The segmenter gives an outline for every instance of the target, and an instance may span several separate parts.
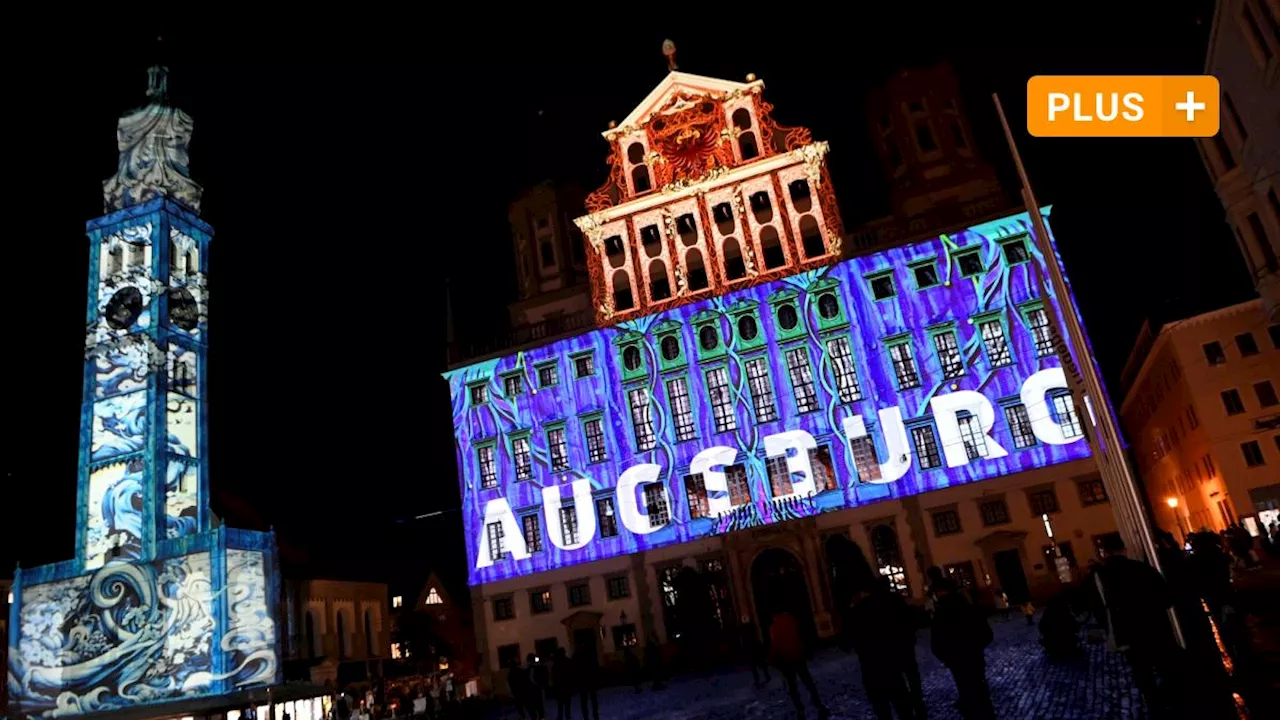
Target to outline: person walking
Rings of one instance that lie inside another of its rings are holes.
[[[895,710],[899,720],[911,720],[917,716],[907,679],[907,655],[911,654],[914,665],[914,628],[901,596],[869,578],[855,590],[854,603],[846,618],[849,643],[858,656],[865,690],[869,701],[878,720],[891,720]]]
[[[576,685],[580,695],[580,706],[583,720],[600,720],[599,706],[597,693],[599,682],[600,669],[597,656],[593,646],[576,649],[575,658]]]
[[[743,616],[740,628],[740,636],[742,649],[750,665],[754,685],[758,688],[769,683],[771,679],[768,666],[765,649],[755,626],[747,616]],[[763,673],[763,680],[760,679]]]
[[[788,612],[783,611],[776,614],[771,619],[769,632],[770,644],[769,651],[772,662],[782,675],[789,695],[798,716],[803,719],[805,712],[798,690],[797,679],[804,684],[811,701],[821,720],[830,717],[830,712],[822,702],[807,664],[805,644],[800,636],[797,620]]]
[[[530,704],[531,686],[529,674],[526,668],[522,667],[520,659],[516,657],[508,668],[507,679],[509,688],[520,720],[525,720],[529,713]],[[538,720],[535,716],[529,720]],[[533,660],[531,654],[529,660]]]
[[[931,636],[931,649],[936,658],[950,670],[957,688],[960,714],[967,720],[992,720],[995,716],[985,672],[985,649],[993,639],[991,628],[982,613],[953,582],[944,576],[940,568],[930,567],[927,572],[935,602],[935,610]]]
[[[556,702],[557,720],[572,720],[572,698],[575,686],[575,670],[572,662],[564,649],[558,647],[553,656],[551,667],[551,683]]]

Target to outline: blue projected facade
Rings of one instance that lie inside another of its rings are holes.
[[[273,535],[213,526],[208,494],[205,381],[208,336],[206,280],[212,228],[198,217],[200,190],[185,171],[192,119],[166,102],[164,69],[151,72],[150,104],[119,120],[120,170],[103,185],[108,214],[87,224],[90,258],[77,503],[76,557],[68,562],[17,571],[10,621],[8,686],[15,713],[44,717],[97,713],[180,699],[219,695],[278,682],[281,672],[275,623],[279,584]]]
[[[450,371],[457,457],[473,585],[733,531],[1085,458],[1090,452],[1056,352],[1045,303],[1060,313],[1058,299],[1036,279],[1045,269],[1025,212],[945,236],[860,257]]]

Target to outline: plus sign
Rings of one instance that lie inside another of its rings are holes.
[[[1205,103],[1195,101],[1195,96],[1193,91],[1188,91],[1184,102],[1175,103],[1175,110],[1186,112],[1186,120],[1189,122],[1194,122],[1194,113],[1207,109]]]

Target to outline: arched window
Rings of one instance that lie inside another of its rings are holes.
[[[738,139],[739,150],[741,156],[744,161],[754,159],[760,155],[755,135],[753,132],[742,132]]]
[[[186,274],[192,275],[198,272],[198,258],[197,249],[193,246],[187,253],[187,259]]]
[[[677,218],[676,224],[677,230],[682,242],[686,246],[693,246],[697,241],[697,227],[693,214],[684,214]]]
[[[824,255],[827,251],[821,230],[816,219],[811,215],[804,215],[801,219],[799,225],[803,250],[806,258],[812,259]]]
[[[708,288],[708,280],[703,260],[702,254],[698,248],[692,248],[686,254],[686,279],[688,289],[692,292],[696,292]]]
[[[372,610],[366,609],[364,616],[364,632],[366,640],[366,648],[367,656],[371,658],[377,656],[378,645],[376,636],[374,630],[374,626],[372,614]]]
[[[749,130],[752,126],[752,119],[750,113],[747,108],[738,108],[732,115],[732,122],[735,127],[740,130]]]
[[[742,279],[746,276],[746,269],[738,241],[734,237],[726,238],[722,246],[723,250],[726,278],[731,281]]]
[[[633,142],[627,150],[628,161],[633,165],[643,164],[645,159],[645,149],[643,144],[639,142]]]
[[[635,193],[643,193],[648,191],[652,188],[648,168],[644,165],[638,165],[633,168],[631,176],[632,178],[632,188]]]
[[[671,298],[671,292],[665,264],[660,260],[654,260],[650,265],[649,270],[650,292],[650,299],[654,302],[665,300]]]
[[[344,614],[340,610],[336,615],[336,627],[339,650],[339,658],[346,659],[349,655],[348,639],[346,634]]]
[[[787,263],[777,230],[770,225],[763,228],[760,234],[760,241],[764,264],[766,269],[774,269],[782,267]]]
[[[769,193],[765,191],[760,191],[752,194],[749,198],[749,203],[755,218],[757,222],[762,224],[771,222],[773,218],[773,211]]]
[[[790,197],[794,208],[800,212],[808,212],[812,206],[812,200],[810,186],[806,179],[800,178],[789,183],[788,188]]]
[[[614,273],[613,280],[613,290],[614,310],[619,311],[630,310],[634,306],[629,276],[624,270],[619,270]]]

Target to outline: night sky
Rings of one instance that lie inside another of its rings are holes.
[[[726,20],[698,28],[681,20],[645,28],[633,21],[508,19],[505,30],[458,22],[452,31],[373,30],[358,45],[343,35],[267,34],[231,39],[163,29],[112,40],[115,51],[21,71],[8,88],[11,118],[27,129],[10,136],[4,300],[12,313],[2,357],[10,384],[1,456],[7,487],[0,536],[0,571],[72,558],[87,256],[83,222],[102,213],[101,182],[115,171],[115,118],[144,101],[145,67],[159,55],[171,66],[170,96],[195,119],[191,173],[206,188],[203,215],[217,230],[211,264],[210,441],[215,510],[237,527],[277,528],[287,566],[326,577],[384,578],[434,569],[462,578],[464,562],[448,394],[444,380],[445,277],[452,278],[454,312],[462,332],[483,333],[502,321],[515,286],[505,208],[521,187],[548,177],[596,188],[606,177],[604,127],[626,115],[665,75],[661,40],[674,38],[682,71],[737,80],[756,72],[782,125],[806,125],[832,146],[831,169],[847,229],[887,213],[887,191],[873,156],[861,107],[867,91],[896,68],[950,59],[958,72],[980,149],[1003,173],[1012,197],[1017,187],[989,97],[998,90],[1016,128],[1022,124],[1025,81],[1034,74],[1197,74],[1202,72],[1212,5],[1192,2],[1182,14],[1096,18],[1022,11],[1021,17],[877,16],[842,10],[840,21],[761,15],[756,28]],[[1040,201],[1055,204],[1054,227],[1101,363],[1113,385],[1145,313],[1190,314],[1249,298],[1253,292],[1193,140],[1031,139],[1018,138]],[[399,522],[432,510],[446,512],[426,520]]]

